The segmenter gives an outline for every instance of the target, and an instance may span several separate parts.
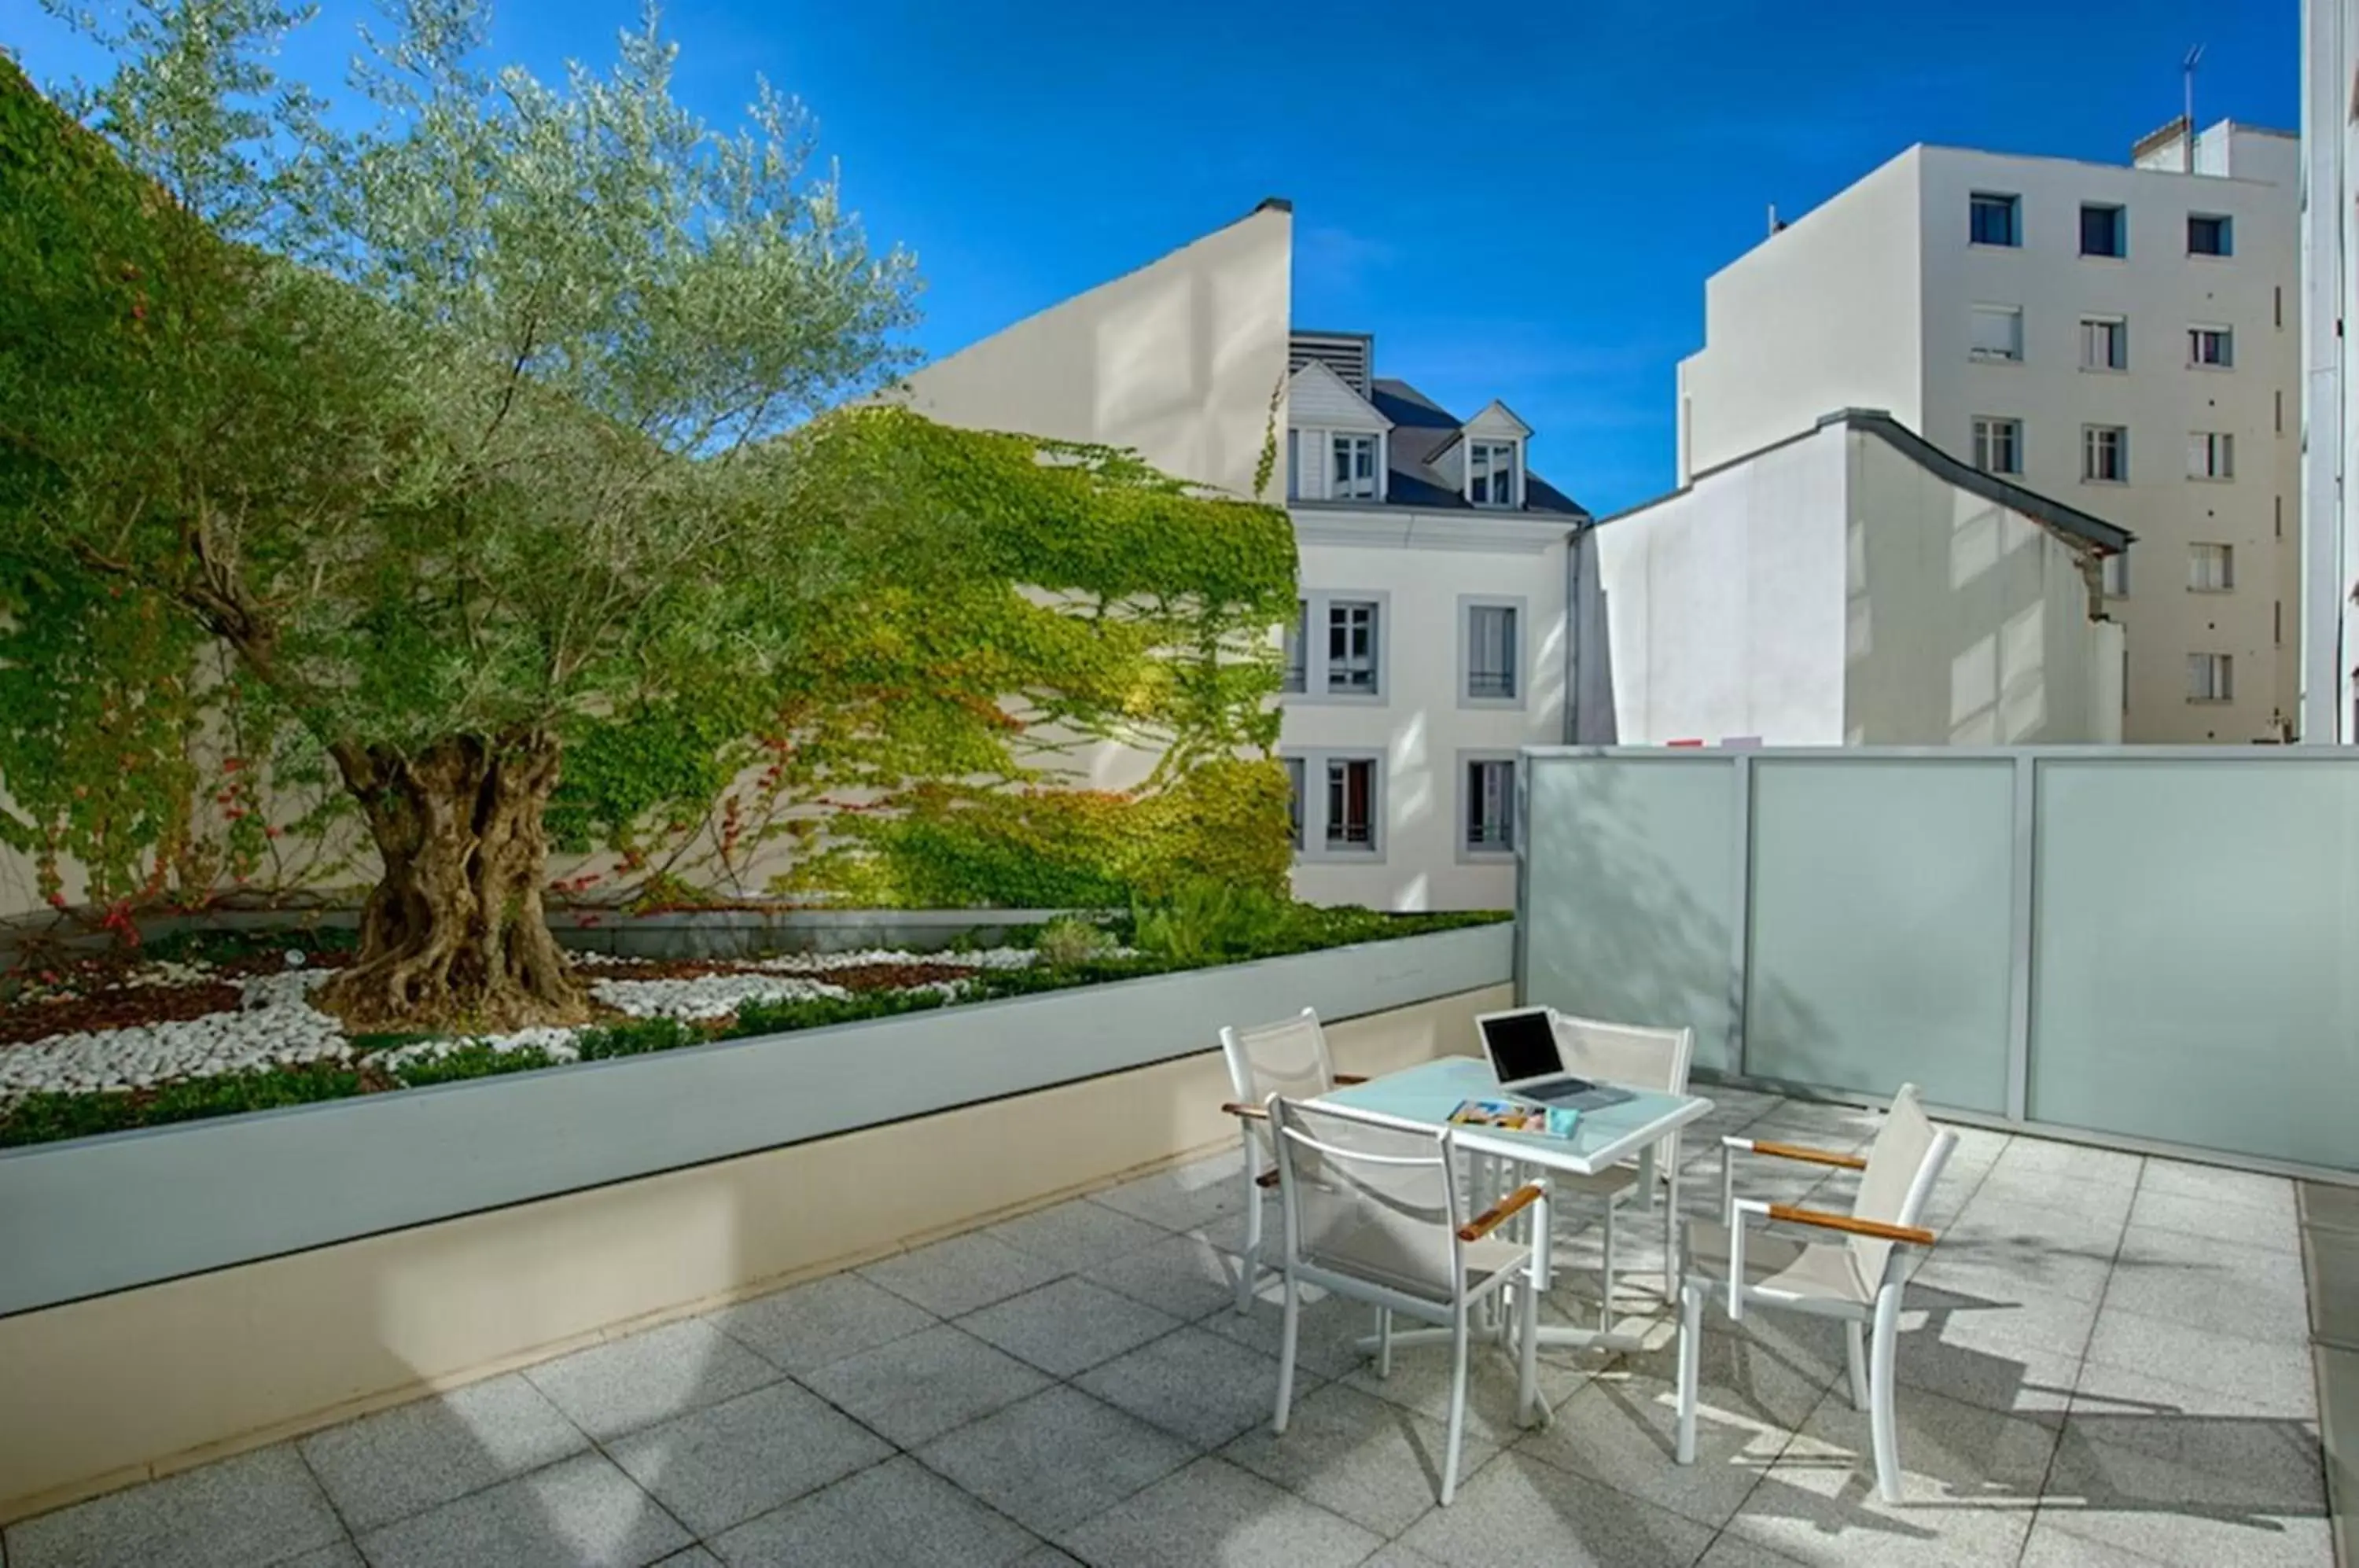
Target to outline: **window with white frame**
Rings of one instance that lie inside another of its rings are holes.
[[[1301,449],[1301,431],[1290,429],[1288,432],[1287,448],[1286,495],[1289,501],[1302,499]]]
[[[1976,417],[1973,422],[1973,463],[1977,469],[1995,474],[2018,474],[2022,473],[2023,448],[2021,421],[2016,419],[1995,417]]]
[[[1376,758],[1334,757],[1325,760],[1325,807],[1322,827],[1323,844],[1329,851],[1373,851],[1377,847],[1376,804]]]
[[[1378,693],[1379,607],[1375,602],[1336,599],[1327,604],[1327,632],[1326,690],[1332,694],[1372,695]]]
[[[1307,760],[1299,757],[1282,757],[1288,779],[1289,832],[1292,847],[1299,853],[1305,847],[1305,797]]]
[[[2188,220],[2188,252],[2190,256],[2228,256],[2233,254],[2233,222],[2229,216],[2190,213]]]
[[[2103,558],[2101,569],[2101,590],[2107,598],[2118,598],[2126,596],[2130,591],[2129,559],[2126,551],[2120,551]]]
[[[1466,659],[1462,696],[1474,701],[1512,701],[1519,695],[1517,611],[1513,604],[1471,604],[1466,610]]]
[[[2232,590],[2234,582],[2233,547],[2227,543],[2196,542],[2190,545],[2190,591],[2203,593],[2223,593]]]
[[[2127,431],[2124,427],[2091,425],[2083,428],[2083,481],[2109,483],[2125,483],[2127,478]]]
[[[2018,248],[2021,243],[2019,218],[2020,198],[2013,194],[1976,191],[1970,194],[1970,242],[1974,245]]]
[[[1283,637],[1282,687],[1289,702],[1382,704],[1388,691],[1389,593],[1364,589],[1304,589],[1300,593],[1292,628]]]
[[[1514,850],[1515,760],[1506,757],[1475,757],[1464,763],[1462,849],[1470,854],[1512,854]]]
[[[1373,435],[1337,432],[1332,436],[1332,463],[1329,496],[1333,499],[1373,499],[1378,497],[1377,460],[1378,438]]]
[[[1507,507],[1516,506],[1516,445],[1513,442],[1472,441],[1468,447],[1469,499],[1477,506]]]
[[[2128,343],[2125,318],[2114,317],[2083,317],[2081,321],[2081,365],[2084,370],[2125,371],[2128,367]]]
[[[2230,655],[2214,653],[2190,653],[2188,657],[2188,696],[2191,702],[2226,702],[2233,700],[2233,659]]]
[[[1307,691],[1308,622],[1309,605],[1307,601],[1298,599],[1295,617],[1284,632],[1282,692],[1299,693]]]
[[[2023,356],[2022,315],[2021,307],[1977,304],[1972,307],[1970,356],[1978,360],[2019,362]]]
[[[2225,326],[2192,325],[2188,329],[2189,360],[2190,365],[2207,368],[2231,368],[2234,363],[2233,330]]]
[[[2232,432],[2190,432],[2189,440],[2188,474],[2190,477],[2209,480],[2226,480],[2234,477],[2234,437]]]

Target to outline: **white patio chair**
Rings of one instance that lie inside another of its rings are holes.
[[[1581,1077],[1623,1087],[1684,1094],[1688,1089],[1694,1039],[1693,1029],[1627,1025],[1563,1015],[1550,1008],[1550,1025],[1566,1070]],[[1621,1201],[1640,1185],[1637,1166],[1625,1163],[1585,1177],[1559,1176],[1556,1184],[1560,1194],[1576,1192],[1596,1199],[1603,1208],[1601,1332],[1611,1334],[1614,1294],[1616,1216]],[[1680,1138],[1676,1130],[1655,1149],[1656,1188],[1668,1187],[1664,1216],[1664,1302],[1674,1303],[1678,1273]],[[1662,1194],[1650,1188],[1644,1195],[1650,1208]]]
[[[1895,1410],[1895,1345],[1907,1271],[1905,1247],[1931,1247],[1936,1235],[1917,1224],[1958,1137],[1953,1130],[1935,1127],[1924,1114],[1915,1084],[1901,1087],[1865,1158],[1732,1136],[1723,1138],[1723,1220],[1693,1222],[1689,1228],[1689,1269],[1683,1276],[1678,1399],[1677,1459],[1692,1464],[1703,1303],[1713,1290],[1726,1297],[1731,1319],[1741,1321],[1748,1305],[1774,1306],[1839,1319],[1845,1323],[1847,1371],[1853,1403],[1869,1413],[1879,1497],[1888,1503],[1899,1501],[1900,1483]],[[1735,1197],[1733,1156],[1741,1152],[1862,1171],[1850,1214]],[[1837,1239],[1809,1241],[1750,1232],[1750,1222],[1762,1219],[1835,1233]],[[1872,1324],[1872,1351],[1863,1355],[1863,1327]]]
[[[1453,1356],[1446,1443],[1438,1498],[1445,1507],[1453,1499],[1462,1444],[1473,1310],[1512,1285],[1518,1298],[1518,1417],[1525,1417],[1536,1400],[1537,1291],[1533,1283],[1534,1247],[1493,1236],[1506,1220],[1530,1207],[1537,1236],[1548,1224],[1546,1181],[1527,1182],[1471,1220],[1465,1217],[1452,1135],[1343,1109],[1272,1098],[1268,1106],[1280,1173],[1284,1291],[1279,1378],[1273,1432],[1283,1434],[1288,1423],[1296,1365],[1301,1290],[1306,1284],[1376,1307],[1378,1373],[1389,1375],[1393,1313],[1448,1327]]]
[[[1272,1094],[1299,1099],[1317,1098],[1339,1084],[1364,1082],[1360,1076],[1336,1074],[1316,1011],[1307,1007],[1295,1017],[1279,1022],[1240,1029],[1223,1027],[1220,1038],[1235,1097],[1225,1108],[1239,1118],[1245,1162],[1245,1237],[1239,1266],[1235,1311],[1246,1313],[1260,1276],[1264,1234],[1262,1194],[1277,1184],[1275,1155],[1266,1118],[1258,1114]]]

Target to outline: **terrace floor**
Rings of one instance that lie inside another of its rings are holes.
[[[1293,1428],[1273,1438],[1275,1287],[1244,1317],[1231,1301],[1243,1202],[1234,1153],[1198,1161],[821,1279],[6,1528],[5,1567],[456,1568],[1087,1564],[1405,1568],[1574,1563],[1763,1568],[1789,1563],[2323,1565],[2333,1561],[2295,1184],[2273,1178],[1968,1128],[1935,1201],[1941,1242],[1916,1277],[1899,1351],[1904,1506],[1879,1503],[1832,1325],[1761,1312],[1739,1324],[1708,1314],[1698,1464],[1670,1462],[1672,1336],[1660,1322],[1643,1354],[1543,1357],[1553,1424],[1529,1432],[1512,1423],[1513,1370],[1503,1349],[1477,1356],[1463,1483],[1450,1509],[1434,1507],[1447,1356],[1403,1350],[1382,1380],[1350,1348],[1365,1315],[1332,1300],[1308,1308]],[[1872,1131],[1866,1113],[1713,1088],[1719,1109],[1688,1141],[1686,1209],[1717,1203],[1717,1134],[1734,1131],[1853,1149]],[[1565,1214],[1556,1313],[1593,1312],[1595,1232]],[[1644,1314],[1659,1277],[1659,1220],[1625,1213],[1624,1301]],[[1758,1161],[1741,1191],[1793,1200],[1822,1185],[1820,1171]],[[1840,1172],[1817,1202],[1847,1206]]]

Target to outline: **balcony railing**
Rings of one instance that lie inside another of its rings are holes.
[[[1591,1016],[1694,1024],[1699,1068],[1788,1084],[1876,1096],[1915,1080],[1931,1101],[2014,1123],[2180,1146],[2283,1165],[2359,1171],[2359,759],[2354,749],[2111,748],[1735,751],[1538,748],[1524,754],[1519,975],[1528,997]]]

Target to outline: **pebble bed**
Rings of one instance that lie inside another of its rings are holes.
[[[287,971],[239,980],[240,1007],[192,1018],[110,1029],[57,1034],[21,1044],[0,1046],[0,1110],[38,1092],[102,1093],[151,1088],[162,1083],[266,1067],[367,1061],[388,1072],[476,1043],[501,1053],[533,1048],[560,1062],[578,1060],[574,1029],[543,1028],[500,1035],[433,1040],[367,1053],[354,1051],[338,1020],[310,1005],[310,992],[330,977],[326,972],[301,967],[301,954],[290,952]],[[788,955],[734,964],[726,971],[690,978],[632,979],[596,975],[596,969],[634,962],[601,954],[575,955],[591,973],[590,987],[598,1003],[627,1016],[699,1021],[723,1018],[749,1003],[851,996],[853,992],[820,977],[838,970],[896,964],[955,965],[977,970],[1022,968],[1036,961],[1030,949],[997,948],[969,953],[927,953],[884,950]],[[208,983],[221,978],[208,964],[181,963],[140,966],[115,984],[124,988]],[[955,994],[962,988],[954,980],[910,988]]]

